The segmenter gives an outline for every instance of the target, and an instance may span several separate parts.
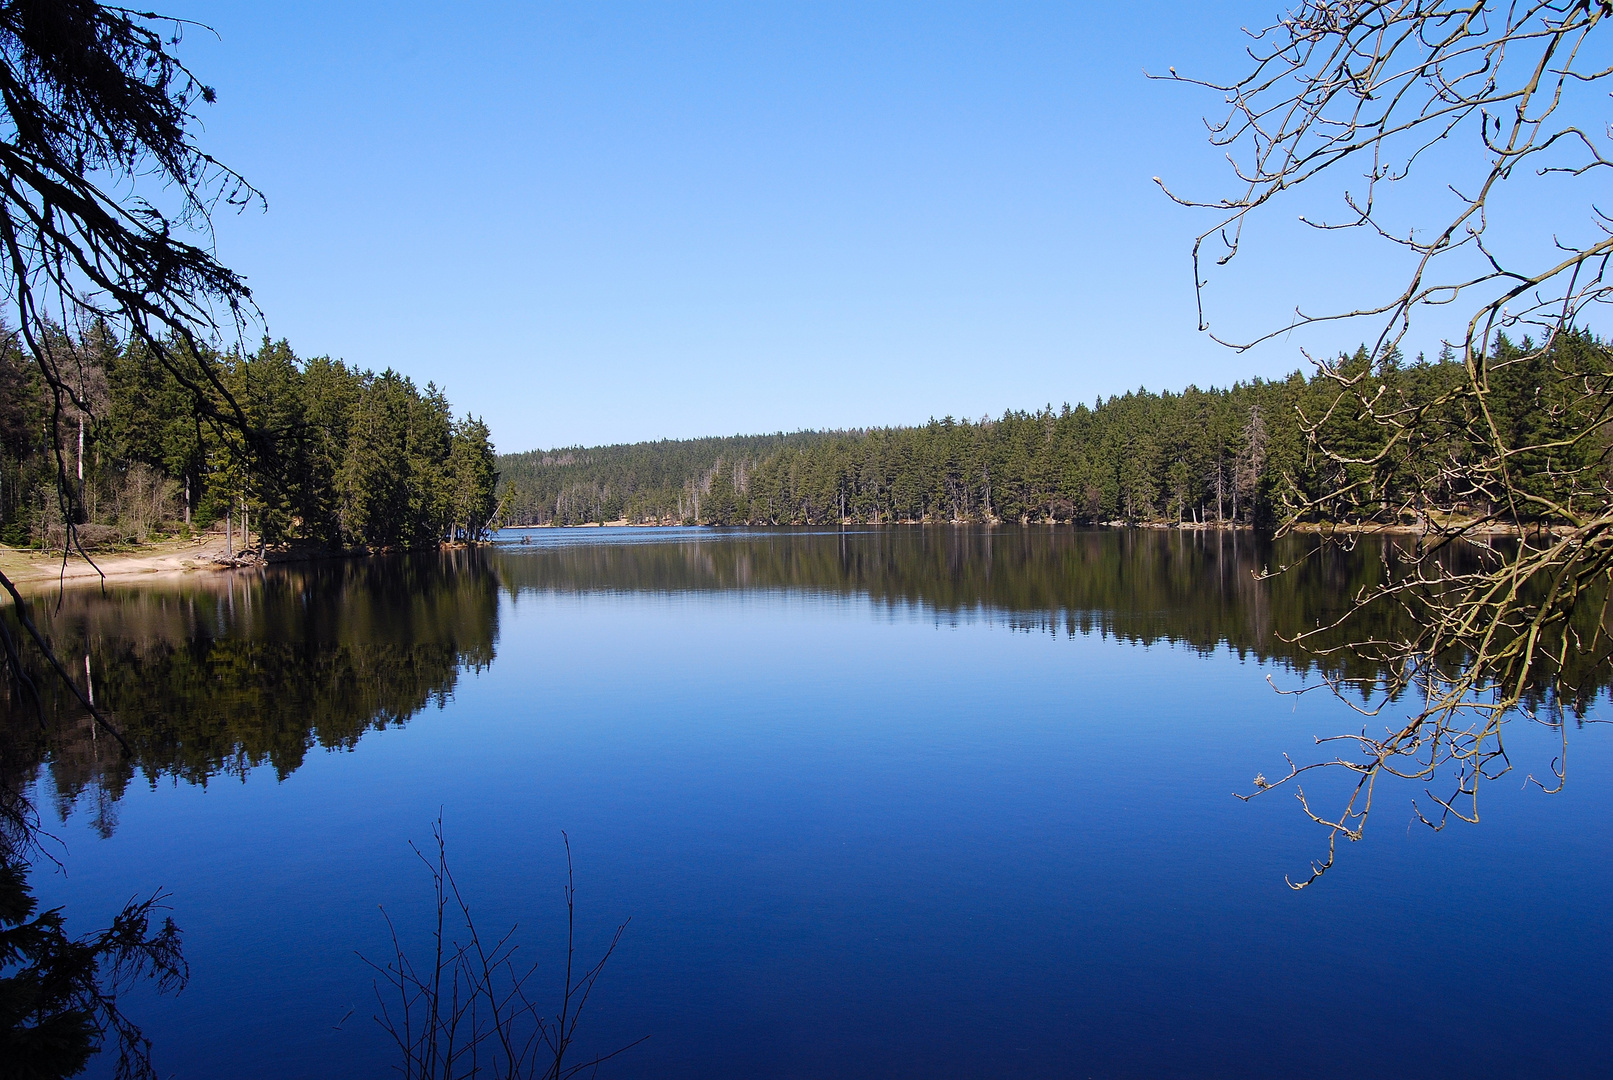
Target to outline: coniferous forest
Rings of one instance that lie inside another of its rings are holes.
[[[469,416],[456,420],[444,392],[387,370],[377,375],[326,357],[299,359],[285,340],[215,357],[226,389],[257,427],[272,434],[272,454],[251,453],[236,432],[207,424],[188,403],[195,388],[98,327],[79,335],[60,334],[55,347],[72,356],[91,410],[52,424],[48,389],[14,348],[0,349],[0,540],[15,545],[60,546],[64,510],[53,485],[58,459],[78,485],[78,539],[91,547],[207,528],[228,515],[264,544],[381,549],[481,538],[495,524],[694,523],[717,525],[981,521],[1266,526],[1352,480],[1353,467],[1312,452],[1318,437],[1365,460],[1385,443],[1384,416],[1432,407],[1465,377],[1461,365],[1449,359],[1373,359],[1364,348],[1341,358],[1337,371],[1354,385],[1321,374],[1245,382],[1223,389],[1127,393],[1085,405],[1006,412],[998,418],[933,420],[922,426],[707,438],[494,455],[487,425]],[[1574,372],[1601,371],[1607,348],[1587,332],[1561,336],[1551,354],[1531,359],[1529,343],[1497,342],[1495,407],[1501,427],[1539,445],[1576,424]],[[1402,491],[1382,491],[1381,507],[1404,506],[1417,494],[1448,504],[1453,493],[1437,491],[1441,462],[1469,454],[1470,419],[1431,409],[1431,438],[1403,449]],[[1585,440],[1565,452],[1590,460],[1607,448]]]
[[[1373,505],[1351,509],[1381,519],[1422,497],[1443,503],[1460,502],[1460,493],[1442,491],[1442,464],[1474,453],[1474,419],[1447,398],[1466,376],[1461,364],[1447,357],[1406,362],[1394,354],[1375,360],[1364,347],[1339,358],[1335,376],[1295,372],[1283,380],[1242,382],[1228,388],[1155,393],[1143,389],[1080,406],[1008,412],[997,418],[932,420],[923,426],[660,442],[503,455],[499,460],[506,523],[528,524],[688,522],[718,525],[976,521],[1235,525],[1272,525],[1295,507],[1312,505],[1369,470],[1314,452],[1317,440],[1367,460],[1387,443],[1387,419],[1425,410],[1429,437],[1394,451],[1407,457],[1390,487],[1374,493]],[[1587,332],[1562,335],[1548,356],[1532,356],[1530,343],[1498,340],[1493,368],[1495,419],[1504,429],[1536,445],[1583,426],[1581,381],[1605,369],[1606,348]],[[1591,460],[1607,450],[1598,441],[1583,440],[1558,452]]]
[[[422,388],[390,369],[377,375],[326,357],[300,360],[287,343],[265,340],[256,353],[233,352],[205,358],[217,364],[223,387],[268,446],[248,447],[238,430],[206,422],[192,403],[197,392],[214,392],[199,361],[189,386],[135,345],[121,344],[102,326],[80,334],[57,333],[51,347],[67,359],[89,411],[69,408],[53,423],[50,389],[12,343],[0,348],[0,542],[60,548],[64,540],[63,505],[55,487],[58,464],[75,488],[66,512],[77,517],[77,540],[87,548],[189,533],[230,517],[239,531],[244,520],[254,545],[310,545],[333,549],[417,547],[484,536],[495,512],[495,458],[487,426],[475,418],[455,419],[444,392],[432,383]]]

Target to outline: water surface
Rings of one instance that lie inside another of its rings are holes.
[[[607,1072],[616,1077],[1602,1076],[1613,934],[1599,913],[1609,892],[1613,755],[1604,729],[1568,716],[1569,786],[1553,797],[1523,783],[1560,749],[1561,732],[1517,722],[1508,737],[1518,771],[1484,790],[1483,823],[1434,833],[1412,822],[1410,789],[1386,789],[1365,838],[1318,887],[1296,894],[1284,885],[1325,843],[1286,793],[1242,803],[1230,794],[1361,719],[1328,695],[1278,696],[1317,677],[1319,667],[1287,641],[1379,571],[1375,552],[1329,553],[1269,582],[1253,571],[1304,554],[1231,534],[910,528],[861,531],[555,530],[505,534],[495,551],[297,566],[66,596],[48,624],[61,652],[90,655],[92,686],[136,747],[127,760],[60,702],[20,762],[65,847],[66,873],[36,872],[38,893],[88,930],[136,893],[167,889],[194,974],[181,997],[131,1002],[155,1042],[159,1072],[179,1076],[389,1076],[363,953],[386,954],[382,904],[416,944],[424,939],[428,883],[410,851],[441,813],[457,874],[485,927],[519,925],[526,952],[558,959],[563,932],[564,829],[576,854],[583,953],[632,919],[582,1028],[588,1050],[651,1036]],[[13,731],[38,721],[12,707]]]

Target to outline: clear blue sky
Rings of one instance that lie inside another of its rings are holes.
[[[1294,341],[1234,355],[1196,332],[1188,251],[1199,218],[1168,203],[1150,178],[1217,195],[1229,190],[1225,165],[1206,141],[1200,117],[1218,105],[1214,95],[1143,79],[1144,67],[1225,74],[1237,69],[1241,25],[1267,21],[1279,4],[421,4],[200,3],[164,9],[205,19],[220,36],[190,31],[181,53],[220,94],[205,116],[204,145],[263,189],[270,208],[218,221],[219,255],[248,277],[273,332],[298,349],[444,384],[457,409],[484,415],[501,450],[742,432],[892,424],[1081,401],[1143,385],[1156,390],[1283,374],[1303,364]],[[1250,258],[1241,287],[1216,294],[1215,325],[1228,330],[1263,328],[1292,306],[1295,273],[1280,245]],[[1305,272],[1317,289],[1355,269]]]

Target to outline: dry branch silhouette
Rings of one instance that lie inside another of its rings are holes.
[[[1278,214],[1300,192],[1336,192],[1336,217],[1299,219],[1319,234],[1363,230],[1408,269],[1382,293],[1328,312],[1297,309],[1281,324],[1242,338],[1210,336],[1240,351],[1306,326],[1368,327],[1358,355],[1313,359],[1333,395],[1316,415],[1301,414],[1310,466],[1326,479],[1319,495],[1287,482],[1281,531],[1318,527],[1327,542],[1349,543],[1363,531],[1395,529],[1415,533],[1411,558],[1386,558],[1383,582],[1354,596],[1342,617],[1299,638],[1322,654],[1348,651],[1377,665],[1381,679],[1328,684],[1347,701],[1368,691],[1368,728],[1318,742],[1335,756],[1255,780],[1253,794],[1292,786],[1304,812],[1328,831],[1327,852],[1294,887],[1303,889],[1333,866],[1339,837],[1360,840],[1381,778],[1402,778],[1422,784],[1428,804],[1416,816],[1437,829],[1453,818],[1478,822],[1480,783],[1512,768],[1502,738],[1511,717],[1563,727],[1565,713],[1586,705],[1566,675],[1613,652],[1608,608],[1613,560],[1613,353],[1584,328],[1612,295],[1613,218],[1596,203],[1595,177],[1612,164],[1607,123],[1588,129],[1583,115],[1604,116],[1612,72],[1607,0],[1465,3],[1436,0],[1302,3],[1273,25],[1249,34],[1245,74],[1231,83],[1162,75],[1223,94],[1227,111],[1208,123],[1211,144],[1225,149],[1236,187],[1223,198],[1197,199],[1159,185],[1178,203],[1213,215],[1191,248],[1201,330],[1208,332],[1207,275],[1240,255],[1249,221]],[[1447,343],[1464,376],[1430,398],[1397,393],[1401,346],[1429,308],[1461,311],[1461,332]],[[1495,210],[1498,198],[1520,191],[1581,209],[1579,237],[1532,235]],[[1300,781],[1315,770],[1344,771],[1356,779],[1338,813],[1318,811]],[[1397,202],[1426,172],[1443,182],[1449,202]],[[1558,757],[1545,790],[1560,789],[1566,767]]]

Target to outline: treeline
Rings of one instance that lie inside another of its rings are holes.
[[[689,480],[710,475],[724,463],[756,461],[782,451],[804,449],[835,437],[827,433],[801,432],[753,436],[713,437],[593,447],[575,447],[501,455],[497,461],[506,523],[571,525],[620,520],[669,523],[703,519],[703,489]]]
[[[1140,390],[1086,405],[1007,412],[993,420],[933,420],[924,426],[773,436],[769,439],[668,442],[508,456],[500,462],[516,523],[563,524],[616,520],[727,524],[793,524],[973,521],[1229,525],[1268,524],[1358,480],[1365,470],[1318,452],[1319,442],[1348,457],[1369,458],[1385,445],[1395,424],[1416,415],[1420,433],[1399,451],[1417,459],[1403,462],[1393,483],[1352,504],[1352,512],[1392,516],[1422,496],[1446,506],[1461,501],[1464,493],[1440,490],[1449,472],[1440,463],[1478,454],[1470,399],[1457,393],[1466,380],[1465,367],[1448,357],[1406,363],[1397,353],[1375,358],[1363,348],[1339,359],[1338,378],[1296,372],[1281,381],[1251,380],[1228,388],[1157,393]],[[1498,425],[1528,441],[1584,424],[1586,373],[1608,370],[1608,349],[1587,333],[1562,335],[1547,356],[1501,338],[1492,355],[1490,407]],[[1571,450],[1581,456],[1604,453],[1606,440],[1585,440]],[[1542,464],[1530,482],[1550,485],[1552,472]],[[580,490],[600,493],[593,501],[575,498]]]
[[[413,547],[482,536],[494,517],[497,474],[488,428],[477,418],[455,419],[445,394],[432,383],[422,389],[390,369],[377,375],[326,357],[300,360],[285,341],[265,341],[255,353],[182,354],[179,374],[158,363],[140,343],[121,344],[101,325],[78,335],[57,331],[50,347],[69,358],[80,406],[65,397],[60,410],[37,367],[25,361],[9,334],[0,348],[0,540],[13,545],[61,545],[69,520],[85,544],[132,541],[208,527],[223,518],[258,543],[380,548]],[[209,423],[198,396],[216,413],[244,416],[251,441],[232,425]],[[58,492],[58,470],[67,477],[66,507]]]

